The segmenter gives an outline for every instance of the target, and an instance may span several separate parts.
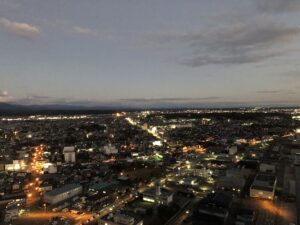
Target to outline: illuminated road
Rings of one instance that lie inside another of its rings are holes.
[[[32,175],[33,180],[29,183],[26,186],[27,191],[27,195],[26,202],[28,206],[32,206],[33,205],[38,201],[40,200],[41,192],[39,185],[40,178],[43,173],[43,165],[42,160],[43,162],[44,146],[42,145],[35,147],[32,157],[31,163],[29,169],[29,171]]]
[[[44,144],[39,146],[35,147],[34,151],[32,155],[32,158],[30,166],[28,170],[32,175],[32,181],[26,185],[27,192],[26,202],[28,207],[35,206],[40,199],[42,193],[40,187],[40,183],[39,183],[42,173],[43,175]],[[50,219],[54,217],[64,217],[74,222],[75,225],[79,225],[83,223],[87,223],[93,219],[93,213],[84,213],[79,215],[69,212],[58,212],[46,211],[46,205],[42,205],[44,206],[44,210],[32,212],[28,212],[19,218],[18,221],[22,224],[26,223],[27,224],[31,223],[38,224],[43,224]]]
[[[130,197],[131,196],[126,196],[126,197],[118,199],[114,204],[114,207],[107,207],[101,210],[99,214],[98,215],[99,219],[100,218],[112,212],[113,211],[114,211],[123,207],[126,203],[131,201],[135,199],[135,197],[134,196]]]
[[[139,124],[139,123],[135,121],[131,118],[129,117],[124,118],[132,125],[135,126],[137,126],[141,129],[146,131],[150,134],[156,138],[160,140],[163,140],[163,138],[156,133],[151,130],[152,129],[147,129],[144,127],[140,125]]]
[[[121,208],[126,204],[129,202],[134,200],[135,198],[135,196],[131,195],[133,196],[128,196],[121,198],[120,198],[114,203],[114,207],[107,207],[101,210],[100,212],[97,216],[100,218],[104,217],[105,216],[113,211],[114,211]],[[153,182],[144,185],[137,190],[139,194],[143,192],[148,188],[150,187]],[[159,178],[158,180],[160,180]]]
[[[22,221],[29,220],[48,220],[54,217],[65,217],[73,221],[75,225],[79,225],[83,223],[87,223],[89,221],[87,220],[92,221],[93,217],[93,214],[89,213],[84,213],[80,215],[74,214],[70,212],[52,212],[48,211],[50,212],[31,212],[27,213],[23,216],[21,218]]]

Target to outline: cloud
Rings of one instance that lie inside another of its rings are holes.
[[[300,28],[288,26],[283,24],[279,24],[271,21],[261,20],[256,20],[248,22],[224,26],[222,28],[216,29],[202,30],[197,32],[179,33],[162,33],[150,36],[150,40],[164,46],[172,45],[175,49],[180,48],[186,54],[180,57],[177,61],[180,64],[194,67],[212,64],[235,64],[254,63],[261,62],[268,59],[286,54],[288,52],[281,47],[289,44],[296,35],[300,34]]]
[[[261,90],[263,91],[258,91],[255,93],[262,94],[276,94],[282,92],[278,90]]]
[[[0,97],[7,97],[8,96],[8,92],[6,91],[1,91],[0,89]]]
[[[261,54],[262,55],[255,53],[243,54],[237,54],[230,56],[229,55],[225,56],[217,56],[203,55],[180,60],[179,63],[180,64],[193,67],[198,67],[203,65],[216,64],[238,64],[253,63],[260,62],[267,59],[281,55],[281,54],[282,53],[278,52],[277,53]]]
[[[289,78],[300,79],[300,71],[291,71],[284,74],[284,75]],[[279,75],[282,76],[282,74]]]
[[[15,9],[19,8],[21,4],[19,4],[21,3],[13,0],[1,0],[0,3],[0,7],[5,7],[9,9]]]
[[[8,102],[12,100],[13,98],[13,97],[9,95],[8,91],[4,90],[0,90],[0,102]]]
[[[56,99],[52,98],[54,97],[43,95],[31,94],[22,98],[14,99],[14,101],[15,103],[28,105],[29,104],[47,104],[52,102],[56,100]]]
[[[211,97],[187,98],[138,98],[124,99],[120,99],[120,101],[125,102],[151,102],[155,103],[166,102],[194,102],[207,101],[220,99],[220,97],[214,96],[209,96]]]
[[[48,99],[53,98],[49,96],[37,95],[31,95],[26,98],[31,99]]]
[[[298,0],[255,0],[255,4],[258,9],[265,12],[282,12],[295,11],[300,10],[300,1]]]
[[[40,34],[40,29],[37,27],[26,23],[22,23],[9,20],[4,18],[0,18],[0,29],[1,27],[6,29],[18,36],[23,38],[32,39],[38,37]]]
[[[95,30],[88,28],[78,26],[75,26],[71,29],[71,33],[77,34],[84,35],[94,36],[98,34],[97,33]]]
[[[274,94],[289,95],[296,95],[297,93],[296,91],[292,90],[262,90],[260,91],[256,91],[257,94]]]

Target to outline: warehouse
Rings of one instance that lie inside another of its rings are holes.
[[[66,200],[82,193],[82,186],[81,186],[77,184],[68,184],[70,185],[66,185],[60,188],[55,189],[52,191],[45,193],[44,198],[44,202],[52,205]]]
[[[251,187],[250,188],[250,196],[253,197],[258,198],[274,200],[276,185],[277,181],[276,176],[267,174],[258,174],[255,178],[255,179]]]

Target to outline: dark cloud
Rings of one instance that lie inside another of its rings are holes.
[[[211,97],[187,98],[144,98],[126,99],[120,99],[120,101],[127,102],[178,102],[195,101],[202,101],[215,100],[220,99],[220,97],[212,96]]]
[[[33,95],[29,95],[23,98],[18,98],[14,99],[14,102],[18,104],[23,104],[27,105],[34,104],[64,104],[69,102],[70,100],[71,99],[63,98],[55,98],[51,96],[41,95],[31,94]]]
[[[274,94],[289,95],[296,95],[297,93],[296,91],[292,90],[263,90],[255,92],[258,94]]]
[[[50,96],[36,95],[31,95],[26,98],[31,99],[50,99],[51,97]]]
[[[287,73],[285,73],[285,75],[286,77],[299,79],[300,77],[300,70],[298,71],[291,71]],[[280,75],[282,75],[281,73]]]
[[[255,0],[255,4],[258,9],[262,11],[269,12],[284,12],[295,11],[300,10],[300,1],[298,0]]]
[[[279,90],[261,90],[263,91],[258,91],[255,93],[262,94],[274,94],[281,93],[281,91]]]
[[[216,64],[238,64],[253,63],[260,62],[267,59],[274,57],[279,56],[283,53],[280,52],[276,52],[276,53],[263,54],[249,53],[248,55],[244,54],[237,54],[230,56],[217,56],[203,55],[180,60],[179,63],[180,64],[193,67],[198,67],[203,65]]]
[[[260,62],[268,59],[286,54],[286,50],[283,49],[284,45],[290,43],[293,38],[300,33],[300,27],[293,27],[282,24],[278,24],[271,21],[259,20],[255,20],[250,22],[235,24],[216,29],[212,29],[205,31],[185,33],[163,33],[151,38],[161,45],[171,45],[177,48],[183,48],[186,52],[184,57],[182,57],[177,61],[181,64],[194,67],[212,64],[239,64]]]

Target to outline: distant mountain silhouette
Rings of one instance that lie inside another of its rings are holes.
[[[91,113],[92,114],[99,113],[112,112],[117,111],[117,107],[103,106],[97,106],[91,107],[76,105],[63,105],[59,104],[43,105],[22,105],[10,103],[0,103],[0,115],[17,115],[44,114],[87,114]],[[122,109],[125,110],[125,108]]]
[[[0,103],[0,113],[3,112],[18,111],[25,111],[29,109],[25,106],[18,105],[14,104],[6,103]]]
[[[100,103],[92,105],[84,105],[84,102],[78,103],[55,104],[37,105],[23,105],[15,103],[0,103],[0,115],[34,115],[38,114],[45,115],[68,114],[94,114],[111,113],[119,111],[128,111],[151,110],[164,110],[169,109],[173,110],[180,109],[189,109],[196,108],[201,109],[208,108],[212,109],[213,108],[217,109],[224,108],[243,108],[259,106],[264,107],[294,107],[290,105],[277,104],[262,105],[251,104],[253,105],[242,103],[227,103],[217,102],[213,103],[185,102],[178,103],[168,102],[140,102],[136,103],[128,102],[124,102],[120,103],[116,102],[108,103]]]

